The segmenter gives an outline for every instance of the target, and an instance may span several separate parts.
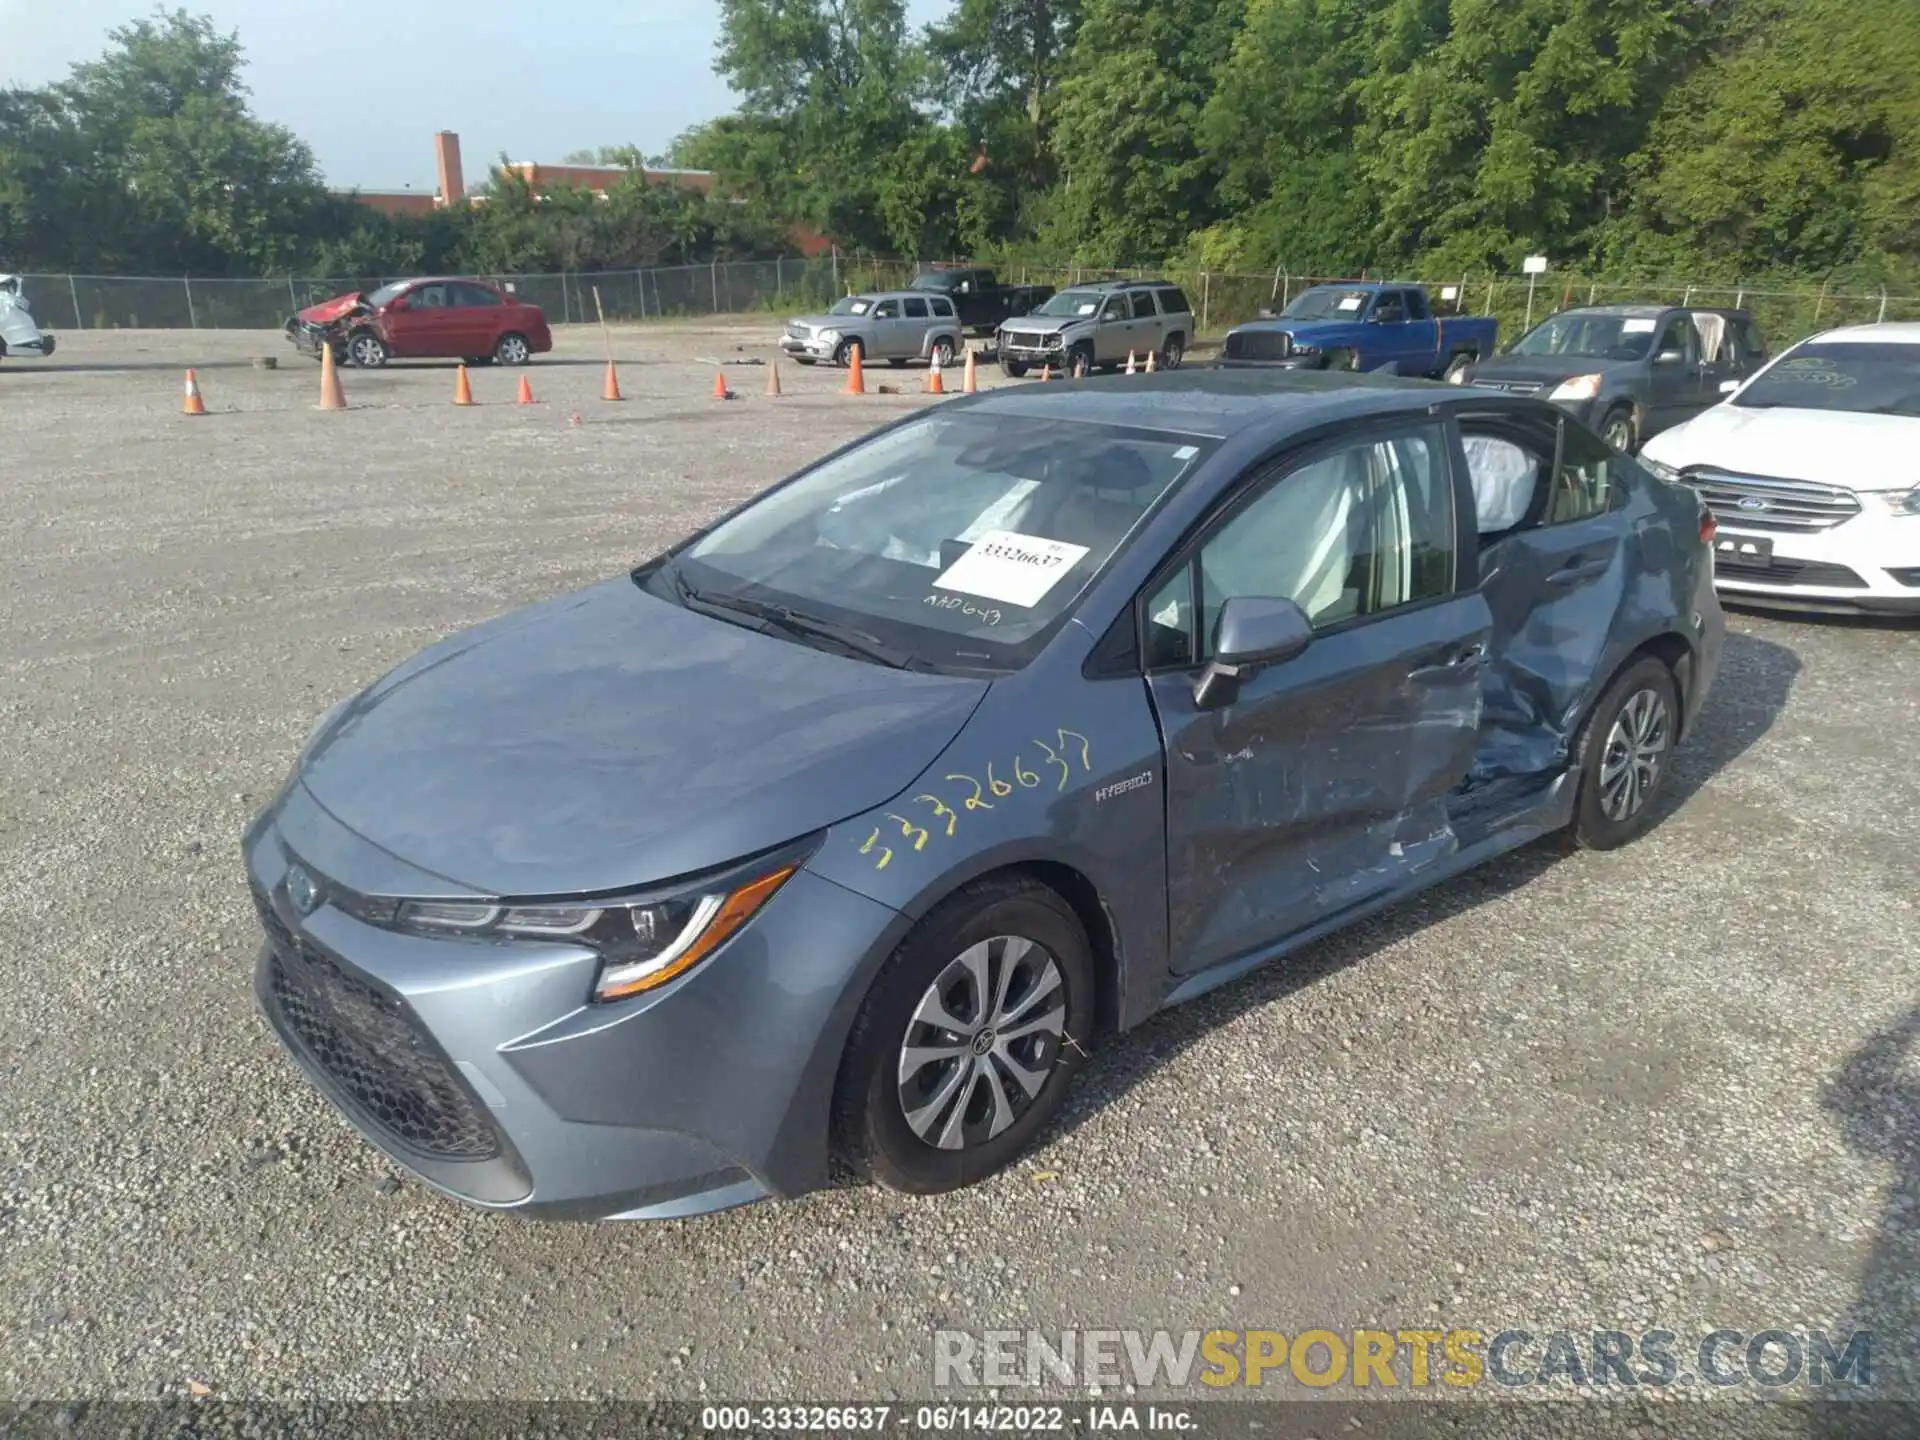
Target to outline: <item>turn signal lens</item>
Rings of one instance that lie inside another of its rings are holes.
[[[595,999],[606,1001],[629,997],[663,985],[691,969],[739,930],[778,890],[798,867],[789,865],[726,894],[713,894],[701,897],[681,932],[657,955],[623,964],[611,964],[603,969],[595,990]]]
[[[1717,535],[1717,519],[1711,511],[1703,509],[1700,522],[1699,534],[1702,542],[1711,545]]]

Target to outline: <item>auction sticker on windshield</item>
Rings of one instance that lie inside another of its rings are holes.
[[[1629,318],[1624,321],[1621,328],[1623,334],[1631,334],[1652,333],[1656,327],[1656,320],[1651,318]]]
[[[988,530],[933,582],[934,587],[1026,607],[1035,606],[1088,552],[1088,547],[1004,530]]]

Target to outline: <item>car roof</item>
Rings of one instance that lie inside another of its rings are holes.
[[[1360,374],[1199,369],[1054,384],[1035,384],[982,391],[966,408],[990,414],[1114,425],[1223,439],[1260,425],[1272,428],[1276,437],[1331,421],[1398,412],[1419,413],[1444,400],[1484,399],[1485,394],[1435,383]]]
[[[1633,318],[1650,318],[1673,311],[1679,311],[1740,316],[1748,314],[1744,309],[1724,306],[1641,303],[1613,303],[1572,306],[1556,311],[1556,315],[1577,314],[1593,314]]]
[[[1885,322],[1837,328],[1814,336],[1806,343],[1867,343],[1920,345],[1920,322]]]
[[[923,290],[905,289],[891,289],[887,290],[865,290],[855,291],[845,298],[858,298],[876,300],[909,298],[923,300],[928,297],[929,292]]]
[[[1067,290],[1088,291],[1110,291],[1145,288],[1178,289],[1174,282],[1162,279],[1121,280],[1086,281],[1066,287]]]

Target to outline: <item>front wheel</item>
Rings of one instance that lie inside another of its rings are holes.
[[[1616,406],[1607,413],[1601,424],[1602,437],[1614,448],[1624,454],[1632,454],[1637,440],[1637,428],[1631,406]]]
[[[1583,728],[1575,752],[1582,770],[1571,837],[1580,848],[1603,850],[1617,848],[1644,833],[1654,821],[1654,801],[1667,773],[1679,722],[1679,698],[1673,675],[1662,661],[1649,655],[1635,662],[1610,685]]]
[[[390,354],[386,345],[377,335],[363,330],[351,336],[346,347],[348,357],[355,366],[365,368],[375,368],[385,365]]]
[[[1027,363],[1022,361],[1008,359],[1001,362],[1002,370],[1008,377],[1016,379],[1024,377],[1028,373],[1029,367]]]
[[[1092,373],[1094,366],[1093,352],[1089,349],[1079,348],[1071,352],[1068,361],[1069,374],[1075,379],[1084,379]]]
[[[504,365],[526,365],[531,359],[531,347],[525,337],[517,333],[509,333],[499,339],[493,355]]]
[[[923,1195],[950,1191],[982,1180],[1018,1158],[1058,1109],[1081,1061],[1094,1010],[1092,957],[1087,938],[1071,908],[1056,892],[1030,879],[990,878],[966,887],[934,909],[905,939],[882,969],[855,1022],[840,1069],[835,1102],[835,1146],[852,1167],[894,1190]]]
[[[853,362],[854,355],[864,356],[863,346],[856,340],[843,340],[835,350],[833,358],[834,363],[843,368],[849,368]]]
[[[1342,349],[1335,349],[1327,353],[1322,368],[1330,371],[1353,372],[1358,371],[1358,357],[1356,352]]]

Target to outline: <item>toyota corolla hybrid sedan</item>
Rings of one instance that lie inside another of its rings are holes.
[[[1091,1046],[1398,899],[1552,831],[1594,848],[1621,845],[1653,823],[1670,761],[1714,678],[1722,639],[1703,508],[1693,491],[1655,477],[1543,401],[1367,377],[1210,371],[1003,390],[925,409],[825,458],[633,571],[441,641],[322,717],[282,790],[245,836],[245,864],[266,932],[255,985],[265,1014],[307,1076],[387,1155],[454,1197],[496,1209],[579,1219],[681,1216],[821,1186],[832,1157],[907,1193],[942,1192],[992,1175],[1035,1141]]]

